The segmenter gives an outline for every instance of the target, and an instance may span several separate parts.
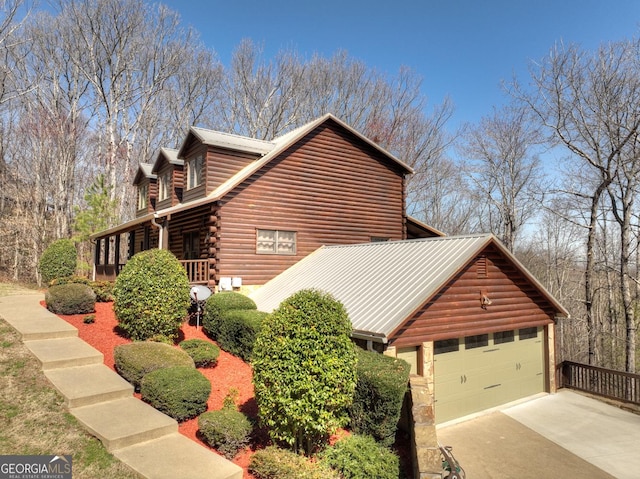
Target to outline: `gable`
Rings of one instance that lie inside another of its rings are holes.
[[[502,250],[493,243],[488,245],[468,262],[457,274],[448,281],[409,318],[400,325],[390,336],[390,342],[397,347],[420,344],[426,341],[435,341],[546,325],[552,323],[556,316],[563,316],[567,313],[551,301],[547,293],[532,281],[519,264],[511,257],[504,255]]]

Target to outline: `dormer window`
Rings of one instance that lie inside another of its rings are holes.
[[[138,210],[142,210],[147,208],[148,204],[148,184],[138,185]]]
[[[158,197],[159,201],[162,201],[168,199],[170,195],[171,177],[171,173],[168,171],[158,177]]]
[[[202,184],[202,174],[204,159],[203,155],[199,155],[187,161],[187,188],[188,190],[196,187]]]

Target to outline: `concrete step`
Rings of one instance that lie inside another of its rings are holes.
[[[70,409],[71,413],[87,428],[89,432],[101,440],[108,451],[112,451],[130,446],[145,441],[149,441],[178,431],[178,426],[176,421],[138,399],[133,397],[115,400]]]
[[[21,335],[23,341],[75,337],[79,334],[76,328],[38,304],[41,297],[32,294],[30,295],[20,295],[0,297],[0,316],[16,329]]]
[[[82,366],[93,364],[103,364],[103,354],[77,337],[70,338],[50,339],[25,341],[24,344],[36,357],[40,361],[43,371],[59,368]]]
[[[132,397],[134,389],[132,385],[125,380],[119,375],[103,364],[54,369],[45,371],[45,375],[59,392],[63,395],[68,408],[73,408],[91,405],[101,402]]]
[[[137,472],[148,479],[200,479],[204,478],[227,479],[243,479],[243,469],[210,450],[178,433],[175,433],[156,439],[113,451],[113,455],[131,467]]]

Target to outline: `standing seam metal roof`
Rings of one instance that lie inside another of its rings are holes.
[[[269,312],[277,308],[280,302],[301,289],[314,288],[328,292],[343,303],[350,317],[354,331],[365,332],[378,336],[387,337],[491,241],[496,238],[489,234],[432,238],[351,245],[322,247],[270,281],[250,295],[260,310]]]

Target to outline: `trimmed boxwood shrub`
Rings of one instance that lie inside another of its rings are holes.
[[[114,353],[115,367],[119,374],[133,385],[138,391],[142,380],[146,374],[159,369],[178,366],[183,366],[195,369],[194,361],[186,352],[166,344],[154,342],[136,342],[115,346]]]
[[[120,326],[129,337],[135,340],[143,340],[160,336],[175,339],[182,322],[186,319],[188,309],[190,305],[189,284],[186,271],[173,254],[165,250],[153,249],[135,254],[123,268],[117,278],[113,292],[114,298],[114,310]]]
[[[254,301],[248,297],[238,292],[220,292],[210,296],[206,301],[202,321],[203,329],[207,335],[213,339],[217,339],[222,314],[227,311],[236,310],[255,310],[257,307]]]
[[[282,302],[276,310],[265,318],[254,347],[253,358],[255,396],[261,421],[268,429],[273,440],[283,442],[297,451],[303,450],[310,454],[315,447],[328,439],[328,435],[349,422],[347,409],[351,404],[356,382],[356,357],[355,346],[350,339],[352,327],[344,306],[329,294],[315,290],[301,290]]]
[[[191,339],[180,342],[179,345],[193,360],[197,368],[200,367],[214,366],[217,362],[220,353],[220,349],[217,345],[205,340],[195,338],[197,339]]]
[[[206,443],[217,450],[230,460],[235,456],[239,450],[245,447],[249,442],[250,435],[252,431],[252,425],[247,417],[233,406],[226,406],[219,410],[206,412],[202,414],[198,417],[198,424],[199,432],[205,443]]]
[[[220,317],[219,328],[217,338],[218,343],[222,349],[241,358],[245,361],[250,361],[252,357],[253,349],[256,338],[262,326],[262,322],[268,313],[255,310],[236,310],[224,311]]]
[[[274,446],[269,446],[264,449],[256,451],[250,459],[249,470],[256,478],[261,479],[340,479],[340,476],[331,469],[321,463],[310,461],[305,457],[291,451]]]
[[[113,293],[114,283],[109,281],[92,281],[87,278],[79,276],[67,276],[65,277],[55,278],[49,282],[49,286],[68,284],[74,283],[83,284],[90,286],[96,295],[96,302],[108,302],[113,301]]]
[[[74,242],[69,239],[60,239],[55,241],[48,246],[40,257],[39,266],[42,282],[47,283],[56,278],[70,276],[74,274],[77,266],[77,251]]]
[[[379,444],[370,436],[352,435],[342,439],[332,446],[328,448],[320,454],[320,461],[334,469],[345,479],[398,479],[400,471],[399,460],[398,456],[388,448]]]
[[[357,383],[352,406],[350,407],[351,427],[352,431],[360,434],[372,436],[375,440],[386,446],[392,445],[395,440],[397,426],[400,418],[404,397],[407,389],[410,371],[410,366],[406,361],[377,353],[358,349]]]
[[[209,396],[211,392],[211,382],[199,371],[191,367],[177,366],[168,368],[155,370],[145,375],[142,380],[140,390],[142,399],[158,410],[181,422],[197,416],[206,410]]]
[[[54,313],[66,315],[91,313],[95,311],[96,295],[89,286],[81,284],[63,284],[65,285],[54,286],[50,287],[45,294],[45,301],[48,309]]]

